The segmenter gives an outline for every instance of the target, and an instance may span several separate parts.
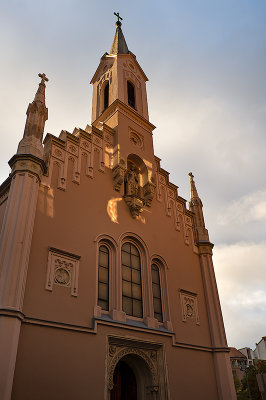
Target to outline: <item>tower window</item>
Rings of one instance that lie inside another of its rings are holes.
[[[152,264],[152,284],[153,300],[154,312],[154,316],[159,322],[163,322],[162,308],[161,295],[160,278],[159,269],[157,265],[156,264]]]
[[[109,309],[109,251],[107,247],[102,245],[99,248],[99,255],[98,276],[98,305],[104,310],[108,311]]]
[[[142,318],[143,314],[142,305],[142,297],[141,274],[141,270],[140,255],[138,249],[132,243],[126,242],[122,247],[122,308],[125,313],[132,316]]]
[[[130,105],[132,108],[136,108],[135,105],[135,90],[134,86],[131,82],[127,81],[128,100],[129,107]]]
[[[105,87],[104,90],[104,111],[109,105],[109,82],[108,82]]]

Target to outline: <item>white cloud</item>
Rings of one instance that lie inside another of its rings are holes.
[[[261,221],[262,219],[266,219],[266,188],[249,194],[240,198],[229,203],[221,213],[218,218],[218,223],[221,225],[233,224],[234,223],[245,224],[254,221]]]
[[[254,343],[259,341],[261,337],[265,335],[266,331],[266,248],[266,242],[256,243],[240,242],[229,246],[225,245],[217,246],[214,251],[214,264],[226,330],[229,345],[240,348],[246,346],[254,347]]]

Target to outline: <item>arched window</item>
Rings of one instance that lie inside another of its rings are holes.
[[[134,86],[131,82],[127,81],[128,100],[129,107],[130,105],[132,108],[136,108],[135,105],[135,90]]]
[[[143,317],[142,302],[141,270],[140,255],[138,250],[135,245],[129,242],[123,244],[122,249],[122,308],[124,312],[128,315],[141,318]]]
[[[105,87],[104,90],[104,111],[109,105],[109,82],[108,82]]]
[[[98,275],[98,305],[104,310],[108,311],[109,309],[109,250],[106,246],[102,245],[99,248],[99,254]]]
[[[160,277],[159,270],[158,266],[156,264],[152,264],[152,268],[151,266],[152,272],[152,286],[153,298],[154,316],[159,322],[163,322],[162,308],[161,293]]]

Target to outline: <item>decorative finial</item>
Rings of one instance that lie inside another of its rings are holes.
[[[197,233],[197,237],[198,241],[203,241],[208,243],[209,239],[208,231],[205,226],[203,211],[203,205],[201,200],[199,197],[194,180],[194,176],[191,171],[188,175],[190,176],[190,196],[189,207],[190,211],[194,212],[195,220],[195,225]]]
[[[46,77],[45,73],[39,73],[38,76],[43,80],[39,83],[42,84],[46,85],[45,84],[45,80],[47,83],[49,79]]]
[[[115,13],[114,11],[114,14],[117,18],[116,25],[117,27],[121,27],[122,23],[119,21],[124,19],[121,17],[120,17],[119,12]]]
[[[191,171],[188,175],[190,176],[190,185],[191,199],[198,197],[197,198],[199,197],[197,191],[195,183],[193,177],[194,179],[194,176]]]

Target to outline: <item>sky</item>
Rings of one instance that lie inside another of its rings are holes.
[[[266,2],[262,0],[141,0],[130,1],[50,0],[0,0],[0,47],[2,55],[0,65],[0,129],[1,135],[0,158],[0,182],[4,181],[10,172],[7,162],[12,157],[23,134],[28,104],[32,101],[39,83],[38,72],[45,72],[48,78],[46,97],[49,117],[44,131],[58,136],[62,128],[72,132],[75,127],[84,128],[91,120],[91,106],[92,88],[89,83],[103,54],[109,51],[115,31],[114,10],[124,18],[122,28],[129,48],[135,55],[149,79],[147,85],[150,121],[158,128],[154,131],[155,154],[162,159],[161,166],[170,172],[170,180],[179,187],[179,195],[189,200],[189,171],[193,172],[198,191],[204,205],[205,220],[214,248],[214,263],[227,337],[229,345],[239,348],[246,346],[253,347],[266,333],[266,179],[265,171],[266,127]]]

